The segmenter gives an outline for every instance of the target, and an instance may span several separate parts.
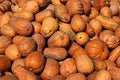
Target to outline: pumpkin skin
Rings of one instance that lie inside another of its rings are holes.
[[[12,42],[12,41],[11,37],[7,36],[0,36],[0,54],[4,54],[5,50]]]
[[[22,39],[18,45],[18,50],[22,57],[23,55],[25,57],[26,56],[31,52],[35,51],[36,49],[36,42],[34,41],[35,40],[30,37],[26,37]]]
[[[64,60],[67,56],[67,50],[66,49],[61,47],[57,47],[51,48],[52,47],[48,47],[44,49],[43,52],[44,56],[48,58],[52,58],[58,60]]]
[[[1,77],[0,80],[18,80],[15,76],[11,75],[5,75]]]
[[[45,39],[41,34],[37,33],[35,34],[33,34],[32,37],[36,43],[37,47],[37,51],[40,51],[41,52],[45,46]]]
[[[18,17],[13,16],[13,17],[10,18],[9,23],[9,24],[16,32],[17,33],[20,35],[25,36],[27,36],[31,34],[33,30],[33,27],[30,21],[26,19]]]
[[[95,80],[112,80],[112,78],[110,72],[107,70],[99,70],[96,75]],[[114,78],[113,80],[115,80]]]
[[[120,40],[119,39],[112,30],[104,30],[99,34],[99,38],[105,42],[107,46],[108,47],[112,49],[118,46]]]
[[[94,68],[94,65],[92,60],[87,54],[83,53],[84,54],[78,54],[77,56],[73,56],[75,60],[76,64],[76,65],[78,72],[80,72],[84,74],[91,74],[89,73],[93,72]]]
[[[86,27],[84,19],[80,16],[80,15],[76,14],[71,18],[71,26],[74,32],[79,32],[84,31],[85,27]]]
[[[11,65],[11,63],[10,59],[6,56],[2,55],[0,55],[0,71],[5,72],[3,71],[7,71],[10,67]]]
[[[62,31],[57,31],[48,39],[47,43],[49,47],[66,47],[67,46],[69,42],[69,38],[68,34]]]
[[[51,80],[54,76],[58,75],[60,71],[59,72],[60,68],[59,64],[55,59],[49,58],[47,58],[45,66],[43,71],[40,75],[40,77],[44,80]]]
[[[45,59],[42,53],[38,51],[33,51],[35,52],[32,52],[25,58],[24,63],[26,68],[35,73],[38,73],[42,71],[44,67],[45,61]]]
[[[72,73],[74,74],[70,74],[65,80],[86,80],[86,77],[81,73]]]
[[[108,52],[109,52],[107,48],[106,49],[106,45],[102,40],[98,39],[94,39],[90,41],[85,45],[85,50],[87,51],[89,56],[93,58],[98,58],[99,56],[99,58],[104,55],[101,54],[106,54],[104,52],[105,50],[107,55],[105,56],[108,56]],[[107,51],[106,52],[106,50],[107,50]]]
[[[82,4],[81,4],[80,0],[68,0],[68,3],[67,1],[66,6],[71,17],[75,15],[76,14],[82,14],[83,12]]]
[[[65,22],[69,22],[70,20],[70,15],[69,14],[66,6],[62,4],[58,5],[56,5],[55,8],[55,13],[56,17],[58,17],[61,21]]]
[[[65,60],[60,62],[60,74],[64,77],[68,77],[69,75],[77,72],[76,64],[74,59],[72,58],[69,58],[65,59]]]
[[[54,31],[55,33],[58,28],[58,22],[55,18],[51,17],[47,17],[43,20],[40,33],[45,37],[50,37],[53,33],[54,35]]]

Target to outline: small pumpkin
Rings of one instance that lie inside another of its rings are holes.
[[[66,79],[67,80],[86,80],[85,74],[84,76],[82,73],[72,73],[74,74],[70,74]]]
[[[11,37],[7,36],[0,36],[0,54],[4,54],[5,50],[12,42],[12,41]]]
[[[113,48],[117,47],[119,43],[119,39],[112,30],[104,30],[100,33],[99,38],[105,42],[107,46],[108,47],[113,49]]]
[[[49,10],[45,10],[41,11],[35,15],[35,20],[38,22],[42,23],[43,20],[48,17],[52,17],[53,16],[53,12],[52,11],[48,9]]]
[[[49,47],[67,47],[67,46],[69,43],[69,38],[68,34],[62,31],[57,31],[48,39],[47,43]]]
[[[25,58],[24,63],[26,68],[35,73],[41,72],[43,70],[45,62],[45,59],[42,53],[38,51],[33,51],[35,52],[32,52]]]
[[[24,38],[23,38],[17,46],[18,46],[18,50],[21,55],[22,56],[26,56],[31,52],[36,50],[36,44],[34,40],[35,39],[33,39],[30,37],[26,37]]]
[[[60,62],[60,74],[65,77],[69,76],[70,74],[75,73],[77,72],[76,63],[75,65],[75,60],[72,58],[69,58],[65,59],[65,60]]]
[[[88,74],[92,73],[94,69],[94,65],[92,60],[91,59],[87,54],[83,53],[84,54],[79,54],[75,56],[72,57],[75,59],[76,65],[78,71],[84,74]]]
[[[110,72],[107,70],[102,70],[98,71],[96,75],[95,80],[112,80],[112,78]]]
[[[46,47],[43,52],[45,56],[46,57],[53,58],[57,60],[64,60],[67,56],[67,50],[65,48],[61,47]]]
[[[80,15],[76,14],[71,18],[71,26],[73,30],[73,31],[78,32],[83,31],[84,30],[86,25],[85,26],[85,21],[84,20]]]
[[[11,75],[5,75],[1,77],[0,80],[18,80],[15,76]]]
[[[115,62],[107,59],[106,61],[105,59],[105,63],[108,71],[110,68],[116,67],[116,66]]]
[[[80,45],[85,45],[89,40],[90,39],[87,33],[85,32],[78,32],[75,37],[75,41]]]
[[[107,66],[104,60],[99,59],[95,59],[94,61],[95,67],[95,69],[99,71],[100,70],[108,68],[107,67]]]
[[[41,34],[37,33],[35,34],[33,34],[32,37],[36,43],[37,47],[37,51],[40,51],[41,52],[45,46],[45,39]]]
[[[33,21],[32,24],[34,29],[34,33],[40,33],[41,31],[41,24],[39,22],[35,21]]]
[[[96,75],[97,71],[95,71],[93,72],[87,76],[87,80],[95,80]]]
[[[65,80],[65,78],[64,77],[60,75],[55,75],[57,76],[54,76],[52,80]]]
[[[47,80],[51,79],[55,76],[59,74],[60,67],[58,62],[54,59],[50,58],[47,58],[47,59],[44,70],[43,71],[40,75],[42,79]]]
[[[71,41],[74,41],[75,40],[75,36],[76,34],[73,30],[70,24],[63,22],[59,22],[59,30],[64,32],[68,34]]]
[[[81,0],[68,0],[66,4],[66,6],[69,12],[70,16],[74,16],[76,14],[82,14],[83,13],[83,9],[82,4],[80,1]]]
[[[58,22],[55,18],[51,17],[47,17],[43,20],[41,28],[41,34],[45,37],[50,37],[58,28]]]
[[[119,67],[120,69],[120,57],[118,57],[115,62],[116,62],[117,67]]]
[[[29,79],[34,80],[38,80],[37,76],[32,72],[28,70],[24,67],[20,65],[18,66],[13,69],[13,73],[15,74],[18,79],[19,80],[25,80],[23,79],[27,80],[31,80]],[[24,76],[24,77],[23,78],[23,76]]]
[[[11,63],[10,59],[6,56],[2,55],[0,55],[0,71],[5,72],[3,71],[7,71],[10,67],[11,65]]]
[[[22,10],[25,11],[30,11],[35,14],[38,12],[39,12],[39,5],[37,1],[35,0],[30,0],[28,1],[21,6]]]
[[[18,17],[13,16],[13,17],[10,18],[9,23],[10,25],[16,32],[17,33],[21,35],[26,36],[31,34],[33,30],[33,27],[30,21],[26,19]]]
[[[120,76],[119,78],[120,74],[120,68],[116,67],[112,67],[114,68],[111,68],[108,70],[113,79],[114,80],[120,80]]]
[[[16,59],[21,57],[21,55],[18,50],[18,48],[16,44],[10,44],[5,50],[5,56],[7,56],[10,60],[14,61]]]
[[[56,17],[60,19],[61,21],[65,22],[69,22],[70,20],[70,16],[67,9],[65,5],[61,4],[60,5],[56,5],[55,8],[55,13]]]
[[[15,68],[15,67],[20,66],[24,66],[24,59],[22,58],[17,58],[17,60],[16,58],[12,64],[11,69],[12,73],[13,72]]]
[[[110,17],[111,19],[112,13],[112,12],[110,8],[110,7],[105,6],[103,7],[102,7],[100,11],[102,15],[107,16],[105,17]]]
[[[14,37],[16,34],[15,30],[8,24],[6,24],[0,27],[2,28],[0,30],[2,35],[11,36],[9,37]]]
[[[96,19],[92,19],[89,23],[89,24],[94,30],[98,35],[102,30],[102,26],[100,22],[101,21],[99,21]]]
[[[14,36],[12,40],[13,44],[14,44],[18,45],[23,38],[25,38],[25,36],[17,35],[15,36]]]
[[[14,13],[14,16],[27,19],[31,21],[34,19],[34,14],[30,11],[22,11]]]

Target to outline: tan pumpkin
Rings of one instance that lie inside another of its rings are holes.
[[[15,76],[9,75],[5,75],[1,77],[0,80],[18,80]]]
[[[65,60],[60,62],[60,74],[65,77],[69,76],[70,74],[75,73],[77,72],[76,63],[75,65],[75,60],[72,58],[69,58],[65,59]]]
[[[66,4],[66,6],[69,12],[70,16],[74,16],[76,14],[82,14],[83,12],[83,8],[81,3],[80,0],[68,0]]]
[[[65,48],[61,47],[46,47],[43,51],[45,57],[48,57],[53,58],[57,60],[64,60],[67,56],[67,50]]]
[[[45,62],[45,59],[42,53],[38,51],[33,51],[35,52],[32,52],[25,58],[24,63],[26,68],[35,73],[41,72],[43,70]]]
[[[48,17],[52,17],[53,16],[53,12],[52,11],[48,9],[49,10],[44,10],[40,12],[35,15],[35,20],[38,22],[42,23],[43,20]]]
[[[18,48],[16,44],[10,44],[5,50],[5,56],[7,56],[10,60],[14,61],[16,59],[21,57],[21,55],[18,50]]]
[[[49,47],[66,47],[69,43],[69,38],[68,34],[62,31],[57,31],[48,39],[47,43]]]
[[[36,44],[34,40],[35,39],[33,39],[30,37],[26,37],[22,39],[18,45],[18,50],[21,55],[22,56],[26,56],[31,52],[36,50]]]
[[[60,19],[61,21],[65,22],[69,22],[70,20],[70,16],[67,9],[65,5],[61,4],[57,5],[55,7],[55,13],[56,17]]]
[[[45,39],[41,34],[35,33],[37,34],[33,34],[32,37],[36,43],[37,47],[37,51],[40,51],[41,52],[45,46]]]
[[[28,70],[24,67],[20,65],[18,66],[13,69],[13,73],[15,74],[18,79],[19,80],[38,80],[37,76],[32,72]],[[23,76],[24,76],[24,77],[23,78]]]
[[[93,72],[87,76],[87,80],[95,80],[96,75],[97,71],[95,71]]]
[[[55,76],[59,74],[59,67],[60,69],[59,64],[55,59],[49,58],[48,57],[43,71],[40,75],[42,79],[47,80],[51,79]]]
[[[19,44],[22,39],[26,37],[25,36],[17,35],[15,36],[14,36],[12,40],[13,44],[17,44],[15,45]]]
[[[116,62],[117,67],[119,67],[120,69],[120,57],[118,57],[115,62]]]
[[[0,30],[2,35],[11,36],[9,37],[14,37],[16,34],[15,30],[8,24],[6,24],[0,27],[2,28]]]
[[[14,16],[27,19],[31,21],[34,19],[34,14],[30,11],[20,11],[22,12],[18,12],[14,13]]]
[[[79,54],[75,56],[73,56],[75,60],[77,69],[78,71],[84,74],[88,74],[92,72],[93,72],[94,68],[94,65],[91,59],[87,54],[83,53],[84,54]]]
[[[22,18],[13,16],[13,17],[10,18],[9,23],[12,28],[13,26],[13,28],[16,32],[17,33],[24,36],[30,35],[32,33],[33,29],[31,22],[29,20]]]
[[[1,72],[6,71],[10,68],[11,65],[11,62],[9,58],[3,55],[0,55],[0,71],[3,71]]]
[[[112,80],[111,74],[110,74],[108,70],[99,70],[96,75],[95,80]]]
[[[99,59],[95,59],[94,61],[95,69],[99,71],[100,70],[108,68],[107,67],[107,66],[104,60]]]
[[[74,41],[75,40],[75,36],[76,34],[72,29],[70,24],[63,22],[59,22],[59,30],[64,32],[68,34],[71,41]]]
[[[39,5],[37,1],[35,0],[30,0],[28,1],[22,5],[22,10],[29,11],[30,11],[35,14],[38,12],[39,12]]]
[[[57,32],[58,26],[58,22],[55,18],[51,17],[47,17],[43,20],[41,28],[41,34],[45,37],[50,37],[56,30]]]
[[[66,79],[67,80],[86,80],[85,74],[84,76],[82,73],[72,73],[74,74],[70,74]]]
[[[65,78],[64,77],[60,75],[55,75],[57,76],[54,76],[52,80],[65,80]]]
[[[24,59],[23,58],[19,58],[13,61],[15,62],[12,63],[11,70],[13,72],[15,68],[15,67],[20,66],[24,66]]]
[[[12,43],[12,39],[8,36],[0,36],[0,54],[4,54],[6,48]]]
[[[99,38],[105,42],[107,46],[108,47],[113,49],[113,48],[117,47],[119,43],[119,39],[112,30],[104,30],[100,33]]]
[[[84,20],[80,15],[76,14],[71,18],[71,26],[73,30],[73,31],[78,32],[83,31],[84,30],[86,25],[85,26],[85,21]]]
[[[116,67],[113,67],[108,70],[113,79],[114,80],[120,80],[120,76],[119,78],[120,74],[120,68]]]
[[[80,45],[75,42],[72,42],[72,43],[68,51],[69,54],[71,55],[75,54],[76,51],[79,55],[78,51],[83,52],[81,53],[86,53],[86,52]]]

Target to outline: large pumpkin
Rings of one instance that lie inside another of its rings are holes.
[[[89,56],[93,58],[99,58],[97,57],[101,58],[99,57],[103,56],[105,57],[104,58],[102,57],[102,59],[105,59],[108,55],[108,51],[109,52],[107,47],[106,46],[106,45],[102,40],[98,39],[94,39],[90,41],[85,45],[85,50],[87,51]],[[107,55],[105,56],[103,55]]]

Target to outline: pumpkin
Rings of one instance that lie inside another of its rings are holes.
[[[109,53],[108,48],[105,48],[106,45],[102,40],[98,39],[94,39],[90,41],[85,45],[85,50],[87,51],[89,56],[93,58],[95,58],[102,57],[100,56],[104,53],[105,54],[104,52],[105,50],[107,55],[105,56],[108,56],[108,51]],[[106,50],[107,50],[107,51],[106,52]]]
[[[49,47],[66,47],[69,43],[69,38],[68,34],[62,31],[57,31],[48,39],[47,43]]]

